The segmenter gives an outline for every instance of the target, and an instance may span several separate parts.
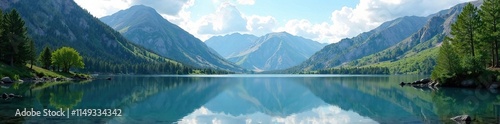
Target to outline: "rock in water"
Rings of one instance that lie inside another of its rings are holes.
[[[4,77],[0,80],[5,83],[5,84],[14,83],[11,78],[7,77]]]
[[[19,95],[16,95],[12,93],[11,93],[7,95],[11,98],[15,98],[13,97],[17,98],[21,98],[23,96]]]
[[[472,120],[470,116],[468,115],[461,115],[451,118],[450,119],[458,123],[461,123],[466,124],[470,123],[471,119]]]
[[[499,85],[497,84],[491,84],[489,87],[489,89],[495,89],[499,88]]]
[[[469,79],[467,80],[465,80],[461,82],[461,86],[464,87],[469,87],[473,86],[475,82],[473,81],[475,80]]]
[[[432,81],[428,78],[423,78],[425,79],[421,79],[420,82],[426,84]]]
[[[9,97],[13,97],[16,96],[12,93],[8,94]]]
[[[2,96],[2,98],[6,99],[10,97],[9,96],[7,93],[3,93]]]

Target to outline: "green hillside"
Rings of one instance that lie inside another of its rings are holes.
[[[288,71],[311,71],[323,69],[333,68],[344,64],[381,51],[391,47],[405,39],[423,27],[426,22],[427,18],[425,17],[407,16],[383,23],[378,27],[368,32],[362,33],[355,37],[351,38],[342,39],[341,41],[326,46],[321,50],[317,52],[304,62],[297,66],[287,70]]]
[[[418,44],[413,47],[405,52],[396,47],[399,52],[393,52],[396,51],[392,49],[388,49],[381,52],[364,57],[361,59],[351,62],[344,66],[351,67],[386,67],[390,69],[391,74],[430,74],[433,68],[436,63],[437,52],[439,48],[438,46],[441,42],[443,38],[442,35],[437,35],[429,40]]]
[[[362,66],[365,67],[386,67],[390,69],[391,74],[429,74],[433,71],[433,67],[436,63],[437,52],[439,51],[439,47],[435,47],[433,48],[427,49],[418,53],[419,54],[410,55],[407,57],[400,59],[396,61],[386,61],[374,64]]]
[[[187,74],[193,71],[193,69],[182,64],[160,56],[151,51],[145,49],[130,42],[118,32],[100,21],[78,5],[74,1],[68,0],[23,0],[19,1],[2,1],[1,9],[5,11],[9,11],[13,9],[17,10],[25,21],[28,29],[28,33],[35,42],[37,53],[40,53],[44,46],[49,46],[52,50],[64,46],[68,46],[73,48],[80,52],[84,59],[85,68],[76,71],[95,73],[140,73],[149,74],[153,73],[182,74]]]

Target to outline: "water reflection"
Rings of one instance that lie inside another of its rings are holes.
[[[312,78],[292,78],[270,77],[256,78],[237,78],[232,82],[237,82],[234,86],[227,89],[202,107],[181,120],[180,123],[206,122],[223,123],[333,123],[375,123],[368,118],[360,116],[356,113],[343,110],[336,106],[329,105],[317,97],[308,89],[301,84],[305,81],[311,81]]]
[[[408,87],[401,87],[396,83],[402,81],[409,82],[424,77],[420,76],[302,76],[297,77],[289,76],[214,76],[205,77],[201,76],[184,76],[180,77],[172,76],[115,76],[112,81],[104,80],[96,80],[89,82],[63,82],[56,85],[42,85],[31,88],[25,84],[0,89],[0,93],[6,92],[8,93],[23,94],[23,99],[0,100],[0,123],[30,123],[47,121],[65,123],[76,122],[89,123],[217,123],[338,123],[433,123],[450,122],[449,118],[461,114],[468,114],[475,117],[475,122],[486,123],[497,123],[500,100],[499,96],[484,90],[470,90],[442,88],[437,91],[425,90]],[[14,117],[15,110],[24,108],[32,108],[36,110],[66,108],[72,109],[85,108],[102,109],[107,108],[123,110],[123,117]]]

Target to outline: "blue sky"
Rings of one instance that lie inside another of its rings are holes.
[[[256,2],[252,5],[240,4],[234,4],[240,11],[248,15],[267,15],[272,16],[280,20],[277,21],[284,21],[292,19],[303,18],[311,19],[312,22],[319,23],[324,21],[328,21],[331,14],[334,10],[338,10],[344,6],[353,7],[360,1],[358,0],[331,0],[327,1],[315,0],[288,0],[285,2],[278,0],[261,0],[263,1]],[[196,1],[195,5],[189,9],[194,13],[198,13],[194,19],[199,19],[200,15],[205,15],[215,11],[220,3],[224,2],[221,0],[218,2],[208,0],[200,1],[201,2]],[[237,3],[237,1],[223,1],[227,2]],[[210,5],[210,8],[205,6]]]
[[[274,32],[280,32],[285,31],[293,34],[325,43],[334,43],[344,38],[349,38],[377,27],[383,22],[388,21],[404,16],[425,16],[470,0],[75,0],[75,2],[87,10],[96,17],[101,17],[112,14],[120,10],[126,9],[134,5],[146,5],[154,8],[166,19],[184,29],[203,41],[213,36],[237,33],[253,34],[259,36]]]

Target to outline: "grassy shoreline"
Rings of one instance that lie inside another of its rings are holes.
[[[67,73],[60,72],[48,70],[34,65],[32,67],[34,68],[30,68],[31,66],[32,65],[28,64],[24,67],[15,67],[0,63],[0,78],[3,77],[9,77],[14,80],[23,79],[30,79],[38,77],[39,78],[45,77],[56,78],[72,78],[76,76],[81,77],[90,78],[90,75],[86,74],[74,73],[73,72]]]

